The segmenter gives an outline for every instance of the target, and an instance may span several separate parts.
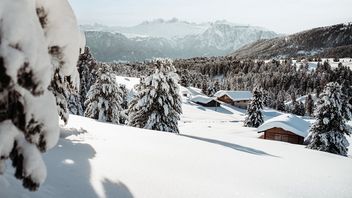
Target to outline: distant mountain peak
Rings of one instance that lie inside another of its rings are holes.
[[[175,17],[173,18],[172,18],[168,20],[160,18],[155,19],[150,21],[145,21],[140,24],[141,25],[157,24],[166,24],[170,23],[168,24],[177,23],[185,23],[190,24],[190,23],[186,21],[182,21],[179,19]]]

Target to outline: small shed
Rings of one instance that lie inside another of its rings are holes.
[[[307,137],[310,126],[310,123],[294,115],[290,114],[285,114],[278,116],[268,120],[265,122],[257,129],[259,133],[264,133],[263,137],[264,139],[280,141],[296,144],[304,144],[304,139]]]
[[[219,91],[214,95],[218,100],[234,106],[239,108],[246,109],[253,97],[252,93],[249,91],[225,91],[221,90],[223,91]]]
[[[197,104],[207,107],[219,107],[220,105],[220,103],[213,98],[202,95],[199,95],[192,97],[191,101]]]

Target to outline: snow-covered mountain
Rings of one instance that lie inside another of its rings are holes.
[[[223,52],[236,49],[247,44],[257,41],[261,39],[270,38],[276,37],[278,35],[275,32],[269,31],[263,28],[259,27],[238,25],[234,25],[226,22],[221,21],[221,22],[212,23],[203,33],[195,35],[189,35],[183,38],[177,40],[180,45],[184,48],[205,49],[214,50],[223,51]],[[212,55],[211,53],[204,55]]]
[[[130,27],[118,27],[114,29],[118,32],[128,35],[142,35],[152,37],[161,37],[170,39],[174,37],[182,37],[188,35],[195,34],[199,34],[203,32],[208,28],[209,24],[206,23],[202,24],[190,23],[185,21],[181,21],[175,18],[168,21],[161,19],[150,21],[146,21],[136,26]]]
[[[213,23],[191,23],[174,19],[167,21],[160,19],[157,20],[144,22],[136,26],[128,27],[110,27],[98,24],[92,25],[85,25],[81,26],[82,30],[86,31],[88,47],[90,46],[97,59],[102,61],[123,60],[132,61],[149,59],[155,57],[188,58],[198,56],[218,56],[225,55],[243,46],[261,39],[273,38],[279,35],[273,32],[260,27],[247,26],[230,23],[226,21],[217,21]],[[123,45],[125,48],[121,49],[120,47],[110,45],[106,42],[115,34],[118,38],[123,34],[125,43],[128,41],[131,48],[126,48],[127,46],[121,43],[119,43],[120,39],[110,41],[117,45]],[[98,55],[105,50],[110,50],[113,55],[108,58]],[[136,54],[146,54],[142,50],[149,51],[147,56],[136,56]],[[126,55],[126,51],[134,52]]]

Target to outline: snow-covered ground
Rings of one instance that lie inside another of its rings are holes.
[[[349,67],[352,69],[352,58],[343,58],[339,59],[339,62],[334,62],[334,59],[332,58],[323,58],[321,63],[325,62],[326,61],[330,64],[332,68],[337,68],[340,62],[343,65]],[[316,69],[318,64],[318,62],[314,61],[310,62],[306,62],[308,63],[308,69],[311,71]],[[297,70],[299,67],[299,66],[303,65],[303,62],[296,62],[296,60],[293,60],[293,63],[297,65]]]
[[[47,180],[38,192],[30,193],[23,189],[18,181],[14,179],[10,167],[4,177],[0,177],[0,197],[67,198],[83,197],[87,198],[102,197],[108,198],[117,197],[123,197],[130,198],[135,197],[152,198],[165,197],[169,198],[192,197],[208,198],[219,197],[223,198],[244,197],[293,198],[300,197],[304,198],[327,197],[351,198],[352,192],[352,159],[307,149],[303,146],[259,139],[255,129],[242,127],[245,111],[226,105],[216,108],[206,108],[190,102],[187,98],[183,98],[183,114],[179,124],[181,135],[145,130],[124,126],[108,124],[77,116],[71,116],[69,123],[66,127],[62,128],[60,141],[56,147],[43,156],[48,168],[48,176]],[[266,120],[282,113],[267,108],[264,113]]]

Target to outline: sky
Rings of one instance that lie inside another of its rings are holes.
[[[98,23],[111,26],[133,26],[147,20],[152,20],[160,18],[165,19],[170,19],[175,17],[182,20],[199,23],[220,20],[226,20],[234,23],[259,26],[281,33],[292,33],[316,27],[324,26],[352,21],[352,0],[69,0],[75,12],[80,24],[89,24]]]

